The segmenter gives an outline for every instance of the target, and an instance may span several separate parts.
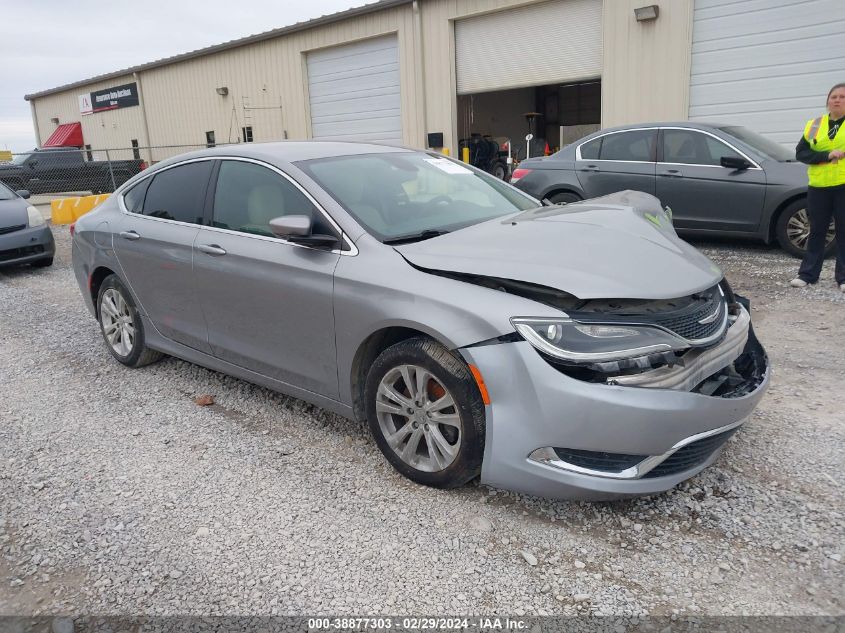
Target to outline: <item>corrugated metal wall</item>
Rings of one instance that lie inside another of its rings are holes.
[[[424,147],[426,132],[444,132],[446,146],[455,152],[457,136],[455,20],[535,4],[537,0],[420,0],[417,5],[407,4],[284,35],[276,38],[139,72],[152,145],[204,145],[206,131],[213,130],[218,143],[238,140],[245,125],[253,126],[254,141],[311,138],[306,54],[310,51],[393,33],[398,37],[402,134],[403,144]],[[636,23],[632,10],[643,3],[638,0],[603,0],[602,118],[604,126],[637,121],[686,118],[688,104],[689,56],[692,0],[656,0],[661,14],[655,23]],[[130,76],[34,100],[42,143],[56,127],[49,120],[56,115],[63,122],[82,120],[86,141],[95,147],[127,147],[133,137],[146,144],[141,106],[80,117],[76,95],[89,91],[135,81]],[[544,39],[557,36],[539,23],[533,33],[503,33],[502,39],[526,42],[526,50],[542,50]],[[227,96],[218,96],[216,88],[228,87]],[[555,0],[565,12],[568,0]]]
[[[641,0],[604,0],[603,21],[602,126],[607,127],[631,123],[686,120],[689,77],[689,61],[693,0],[661,0],[645,2]],[[658,4],[660,16],[655,21],[636,22],[633,9],[649,4]]]
[[[792,0],[697,0],[694,17],[689,118],[693,120],[717,120],[745,125],[783,144],[794,146],[807,120],[824,112],[826,94],[832,85],[845,79],[841,61],[843,57],[841,50],[845,25],[845,0],[813,0],[797,3]]]
[[[305,55],[309,51],[381,35],[396,34],[399,42],[403,143],[420,146],[423,141],[422,121],[414,105],[419,101],[416,77],[417,62],[411,5],[405,5],[260,42],[144,71],[140,74],[152,145],[205,145],[205,132],[213,130],[218,143],[237,142],[244,126],[251,124],[255,141],[311,138]],[[34,99],[42,143],[55,128],[49,118],[57,116],[61,122],[82,121],[85,140],[96,148],[129,147],[131,139],[137,138],[144,145],[144,128],[141,107],[132,107],[81,117],[76,94],[135,81],[131,76]],[[228,87],[228,95],[220,97],[215,90]],[[153,157],[159,161],[167,152],[159,152]]]
[[[134,78],[130,75],[92,84],[81,88],[41,98],[35,100],[35,110],[40,134],[39,145],[44,142],[57,127],[51,118],[58,118],[60,124],[75,122],[81,123],[85,143],[95,148],[130,148],[132,139],[137,139],[140,145],[144,144],[144,130],[141,106],[131,107],[82,116],[80,112],[78,96],[92,92],[133,82]]]

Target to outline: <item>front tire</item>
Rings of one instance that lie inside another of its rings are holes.
[[[145,347],[143,324],[140,315],[128,290],[116,275],[110,275],[101,284],[97,300],[98,314],[102,335],[111,354],[121,363],[133,368],[137,368],[155,362],[164,355],[160,352]]]
[[[581,198],[576,194],[569,192],[560,192],[548,197],[549,201],[554,204],[563,205],[581,201]]]
[[[365,389],[367,419],[372,433],[380,450],[397,471],[418,484],[445,489],[458,487],[480,475],[484,448],[485,426],[485,410],[480,392],[468,368],[462,359],[438,343],[428,338],[412,338],[398,343],[383,351],[374,362],[368,374]]]
[[[782,249],[797,258],[802,258],[806,253],[807,242],[809,237],[810,223],[806,208],[806,198],[794,202],[787,206],[778,218],[775,229],[776,238]],[[825,257],[831,255],[835,247],[835,228],[832,220],[827,234],[824,252]]]

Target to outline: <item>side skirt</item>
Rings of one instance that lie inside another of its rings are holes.
[[[347,405],[316,393],[305,390],[227,362],[173,341],[162,336],[147,317],[142,316],[146,344],[151,348],[211,370],[223,373],[246,381],[305,401],[325,409],[349,419],[354,419],[353,407]]]

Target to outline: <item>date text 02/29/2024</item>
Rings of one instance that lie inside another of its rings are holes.
[[[401,618],[385,617],[347,617],[327,618],[309,618],[307,623],[309,631],[334,630],[364,631],[395,630],[422,631],[473,630],[506,630],[523,631],[529,628],[529,622],[518,619],[495,617],[477,617],[473,618],[457,617],[405,617]]]

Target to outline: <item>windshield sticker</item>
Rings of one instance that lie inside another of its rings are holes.
[[[426,158],[425,161],[445,172],[451,174],[472,174],[472,171],[456,163],[444,158]]]

